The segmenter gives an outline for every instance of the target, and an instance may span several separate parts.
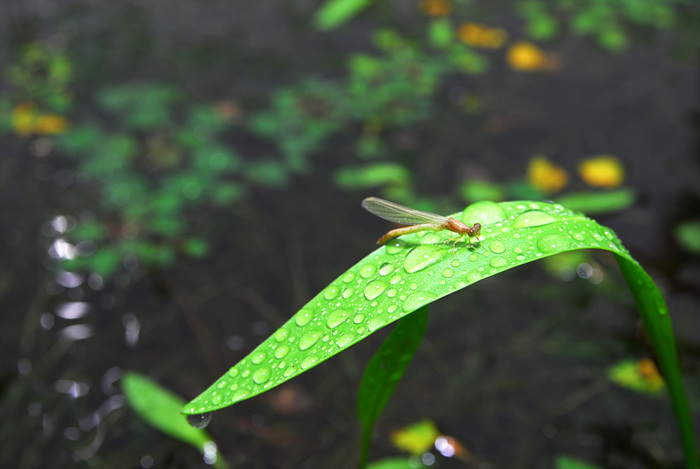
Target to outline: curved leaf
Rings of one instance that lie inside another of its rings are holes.
[[[272,335],[181,411],[186,414],[201,414],[222,408],[264,392],[319,364],[382,327],[438,299],[478,281],[514,267],[563,252],[580,249],[603,249],[615,254],[636,300],[656,352],[673,400],[689,465],[697,459],[692,426],[678,366],[670,320],[663,299],[650,278],[629,254],[613,231],[580,214],[556,204],[528,201],[498,203],[483,201],[471,205],[455,217],[470,225],[478,221],[482,225],[480,241],[468,244],[466,240],[454,241],[450,232],[419,232],[396,239],[367,256],[324,289]]]
[[[150,425],[171,437],[188,444],[205,454],[211,464],[220,469],[224,469],[228,467],[224,460],[218,457],[211,437],[204,430],[190,426],[179,411],[184,403],[183,399],[172,392],[162,387],[154,381],[140,374],[133,372],[126,372],[121,379],[121,385],[128,403],[134,410],[138,416]]]

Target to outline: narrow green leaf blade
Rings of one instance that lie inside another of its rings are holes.
[[[685,394],[677,356],[671,321],[665,301],[652,279],[635,260],[628,256],[616,256],[619,265],[633,295],[650,341],[656,354],[661,371],[666,381],[680,430],[688,469],[697,469],[700,465],[691,416]]]
[[[140,418],[153,427],[171,437],[195,447],[200,452],[205,452],[205,446],[213,441],[206,431],[190,426],[179,410],[185,403],[183,399],[170,391],[162,387],[154,381],[140,374],[133,372],[126,372],[121,379],[121,385],[128,403]],[[218,462],[217,467],[226,467],[224,463]]]
[[[266,391],[312,368],[384,326],[436,300],[478,281],[514,267],[560,253],[580,249],[599,249],[611,251],[616,255],[637,300],[655,306],[664,303],[653,283],[642,282],[647,290],[634,293],[633,283],[641,277],[628,271],[641,270],[612,230],[558,204],[530,201],[496,203],[483,201],[472,204],[461,213],[452,216],[470,225],[478,222],[483,226],[478,241],[455,240],[452,232],[421,232],[400,237],[381,247],[363,259],[324,289],[270,337],[201,394],[182,409],[184,414],[201,414],[222,408]],[[653,342],[660,355],[677,414],[688,411],[678,367],[670,321],[657,313],[655,318],[644,320],[648,327],[660,327]],[[688,444],[694,437],[689,415],[679,420],[687,459],[693,464],[692,456],[698,452]]]
[[[362,466],[366,465],[368,456],[373,427],[375,422],[393,393],[396,386],[409,364],[422,340],[426,329],[428,314],[428,307],[424,306],[417,311],[398,320],[396,325],[366,367],[358,394],[358,415],[362,425],[362,441],[361,462]]]
[[[316,28],[320,30],[330,30],[338,28],[359,14],[363,10],[371,5],[372,0],[327,0],[315,14],[314,21]]]

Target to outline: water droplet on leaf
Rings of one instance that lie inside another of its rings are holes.
[[[201,414],[187,415],[186,420],[192,427],[200,429],[205,428],[209,424],[211,420],[212,414],[210,411],[209,413]]]
[[[556,219],[547,213],[537,210],[532,210],[519,214],[512,223],[512,227],[517,229],[531,227],[546,225],[556,221]]]

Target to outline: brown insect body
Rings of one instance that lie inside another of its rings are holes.
[[[471,238],[479,236],[481,227],[479,223],[469,226],[458,220],[428,212],[424,212],[382,199],[372,197],[364,199],[361,205],[368,211],[386,220],[410,226],[395,229],[388,232],[376,242],[382,245],[399,236],[426,230],[441,231],[446,229],[462,236],[466,236],[471,245]]]

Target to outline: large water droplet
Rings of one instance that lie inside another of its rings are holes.
[[[489,249],[494,253],[499,254],[505,251],[505,247],[506,248],[504,243],[500,241],[494,240],[489,243]]]
[[[212,414],[210,411],[209,413],[189,415],[187,415],[186,420],[192,427],[200,429],[205,428],[209,424],[211,420]]]
[[[256,352],[252,355],[251,359],[252,363],[256,364],[260,364],[266,357],[266,353],[261,351],[262,352]]]
[[[438,298],[433,293],[427,292],[420,292],[414,293],[406,298],[403,304],[403,309],[405,312],[409,312],[413,311],[430,302]]]
[[[289,346],[288,346],[284,344],[278,346],[274,354],[277,359],[280,359],[286,356],[290,350]]]
[[[342,348],[347,346],[352,343],[355,337],[356,336],[352,333],[346,333],[342,335],[337,339],[336,344],[339,348]]]
[[[266,382],[270,379],[271,375],[270,370],[266,368],[259,368],[254,372],[253,377],[252,376],[254,382],[258,384],[262,384]]]
[[[323,293],[324,298],[327,300],[331,300],[335,299],[338,295],[340,291],[339,287],[338,287],[334,285],[331,285],[325,289]]]
[[[303,361],[302,360],[301,367],[303,370],[307,370],[315,365],[319,362],[319,358],[318,357],[314,355],[309,355],[311,356],[307,356]]]
[[[537,210],[532,210],[519,214],[512,223],[512,227],[517,229],[544,225],[550,224],[555,221],[554,217],[544,212]]]
[[[289,330],[283,327],[281,327],[274,333],[274,337],[277,342],[281,342],[285,340],[289,335]]]
[[[299,311],[295,316],[295,321],[298,326],[304,326],[310,322],[313,318],[315,314],[311,310],[304,308]]]
[[[355,274],[352,272],[347,272],[342,278],[343,282],[348,283],[352,281],[355,277]]]
[[[385,324],[383,319],[376,317],[369,320],[367,326],[369,331],[372,332],[380,328]]]
[[[328,316],[327,323],[328,327],[332,328],[336,327],[348,319],[351,313],[350,311],[343,309],[339,309],[334,311]]]
[[[360,269],[360,273],[361,277],[366,278],[372,277],[375,273],[377,269],[375,265],[366,263]]]
[[[385,276],[389,274],[394,271],[394,266],[390,263],[385,263],[380,266],[379,271],[379,272],[381,276]]]
[[[404,265],[405,270],[410,273],[416,272],[436,263],[442,258],[442,254],[440,248],[432,245],[421,245],[410,252],[406,258]]]
[[[537,241],[537,246],[540,251],[544,253],[559,251],[566,249],[569,245],[569,238],[562,234],[553,233],[542,237]]]
[[[443,269],[442,273],[441,273],[444,278],[449,278],[453,277],[454,273],[454,271],[450,268],[447,268]]]
[[[373,300],[379,296],[385,291],[388,286],[387,283],[381,280],[378,280],[371,282],[365,287],[364,292],[365,297],[369,300]]]
[[[392,255],[397,254],[403,251],[408,245],[405,241],[398,239],[393,240],[386,244],[386,252]]]
[[[246,399],[248,396],[249,392],[246,388],[242,388],[237,391],[234,394],[232,398],[232,402],[235,402]]]
[[[462,220],[465,224],[472,225],[477,222],[483,225],[496,223],[505,219],[506,217],[505,213],[499,204],[489,201],[481,201],[472,204],[463,210]]]
[[[298,345],[300,350],[305,350],[309,348],[315,344],[322,336],[322,331],[313,330],[306,333],[301,337]]]

